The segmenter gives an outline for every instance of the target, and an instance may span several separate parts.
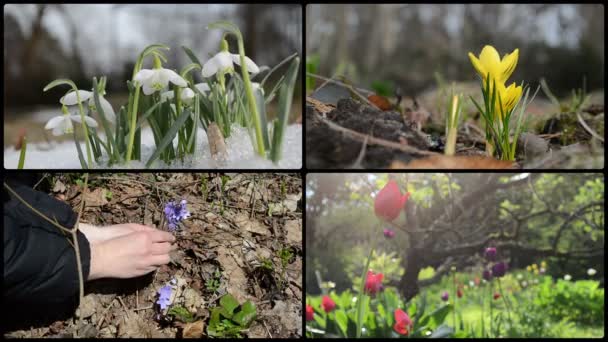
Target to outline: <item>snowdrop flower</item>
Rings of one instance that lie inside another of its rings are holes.
[[[567,274],[564,276],[564,280],[569,281],[572,279],[571,275]]]
[[[206,94],[205,93],[210,91],[211,90],[208,84],[204,82],[203,83],[199,83],[194,85],[202,94]]]
[[[240,66],[240,54],[231,54],[228,50],[228,45],[225,39],[222,39],[220,51],[203,65],[202,74],[203,77],[207,78],[212,76],[219,72],[227,72],[233,69],[233,64],[236,64]],[[245,56],[245,62],[247,70],[250,73],[255,74],[259,72],[259,68],[249,57]]]
[[[178,74],[173,70],[162,68],[160,60],[157,55],[155,56],[153,69],[141,69],[132,79],[142,85],[144,94],[149,95],[157,91],[160,91],[167,87],[170,82],[180,87],[187,87],[187,82]]]
[[[596,274],[598,272],[595,269],[591,268],[590,267],[587,271],[587,274],[590,276],[592,276]]]
[[[75,105],[79,103],[78,98],[79,97],[81,103],[88,100],[88,106],[92,111],[96,111],[95,103],[94,98],[94,93],[90,91],[78,90],[78,97],[76,91],[72,91],[60,99],[60,103],[68,106]],[[115,113],[110,103],[100,94],[99,97],[99,101],[104,113],[107,120],[112,123],[115,123],[116,119]]]
[[[180,96],[183,103],[189,106],[192,102],[195,94],[193,90],[189,88],[183,88],[181,92]],[[161,95],[161,101],[170,100],[174,98],[174,91],[170,90],[170,91],[163,92]]]
[[[53,118],[48,121],[45,126],[45,129],[51,129],[54,136],[59,136],[65,134],[73,133],[73,126],[72,121],[80,123],[82,122],[80,115],[69,114],[66,107],[64,105],[63,110],[64,114]],[[97,127],[98,125],[96,121],[92,117],[85,116],[85,122],[88,126],[93,127]]]

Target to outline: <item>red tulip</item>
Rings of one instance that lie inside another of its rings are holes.
[[[380,273],[375,274],[370,270],[367,274],[364,290],[368,294],[372,295],[380,291],[382,285],[383,275],[384,274]]]
[[[459,289],[461,288],[457,289],[457,297],[460,298],[463,296],[463,293],[461,289]]]
[[[312,321],[314,318],[314,312],[313,307],[307,304],[306,307],[306,321]]]
[[[331,312],[335,308],[336,304],[335,303],[331,298],[327,296],[323,296],[321,305],[324,311],[327,313]]]
[[[495,300],[499,298],[500,298],[500,294],[498,293],[494,293],[493,297],[494,299]]]
[[[374,207],[376,216],[381,219],[390,222],[396,219],[403,208],[409,196],[409,192],[402,196],[397,183],[393,180],[389,180],[385,187],[378,193],[375,199]]]
[[[412,328],[413,323],[407,313],[400,309],[396,309],[394,312],[395,322],[393,329],[399,334],[402,335],[407,336]]]

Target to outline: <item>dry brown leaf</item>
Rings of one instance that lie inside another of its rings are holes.
[[[183,332],[183,338],[200,338],[203,336],[204,328],[204,322],[205,321],[202,320],[191,323],[188,323],[184,325]]]
[[[210,153],[214,158],[218,157],[223,158],[226,156],[226,147],[225,143],[224,138],[219,128],[216,123],[210,123],[207,129],[207,133],[209,144]]]
[[[96,188],[95,190],[91,191],[87,191],[84,196],[86,206],[88,207],[101,206],[105,205],[109,202],[108,201],[105,195],[105,189],[101,188]]]
[[[264,225],[255,219],[251,219],[248,214],[244,212],[239,212],[234,218],[234,223],[242,230],[248,231],[257,234],[265,236],[270,236],[271,234],[270,230]]]
[[[493,158],[478,156],[451,156],[437,155],[429,157],[415,160],[407,164],[400,161],[393,161],[390,166],[391,169],[512,169],[517,168],[516,162],[498,160]]]
[[[330,105],[324,103],[311,97],[307,97],[306,99],[307,103],[311,104],[317,111],[323,114],[326,114],[330,112],[334,109],[334,107]]]

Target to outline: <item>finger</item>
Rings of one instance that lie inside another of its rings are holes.
[[[155,266],[149,266],[144,268],[141,271],[141,275],[144,275],[155,271],[159,268]]]
[[[134,223],[128,223],[127,225],[132,229],[135,231],[140,231],[153,230],[157,230],[157,229],[152,227],[140,224]]]
[[[175,236],[168,232],[157,230],[153,230],[155,231],[149,231],[150,237],[151,235],[152,242],[174,242],[175,240]]]
[[[158,266],[167,264],[170,262],[170,258],[168,254],[163,254],[161,255],[156,255],[150,256],[148,260],[151,265],[155,265]]]
[[[164,242],[162,243],[154,243],[151,248],[151,255],[168,254],[172,249],[172,245],[168,242]]]

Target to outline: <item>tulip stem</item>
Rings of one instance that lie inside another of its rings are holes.
[[[500,278],[497,278],[498,282],[500,294],[502,297],[505,304],[506,309],[507,307],[507,312],[510,326],[512,326],[512,323],[510,313],[510,306],[508,303],[507,298],[506,298],[502,289]]]
[[[376,244],[377,239],[374,237],[372,240],[372,246],[369,253],[365,266],[362,273],[361,279],[361,283],[359,287],[359,295],[357,301],[357,322],[356,338],[360,338],[362,333],[363,315],[363,309],[362,304],[365,296],[364,291],[366,279],[367,272],[369,268],[369,266]]]
[[[453,271],[453,301],[454,303],[452,313],[453,311],[453,321],[454,329],[456,332],[457,327],[456,320],[456,301],[457,297],[456,286],[456,273],[457,272]]]

